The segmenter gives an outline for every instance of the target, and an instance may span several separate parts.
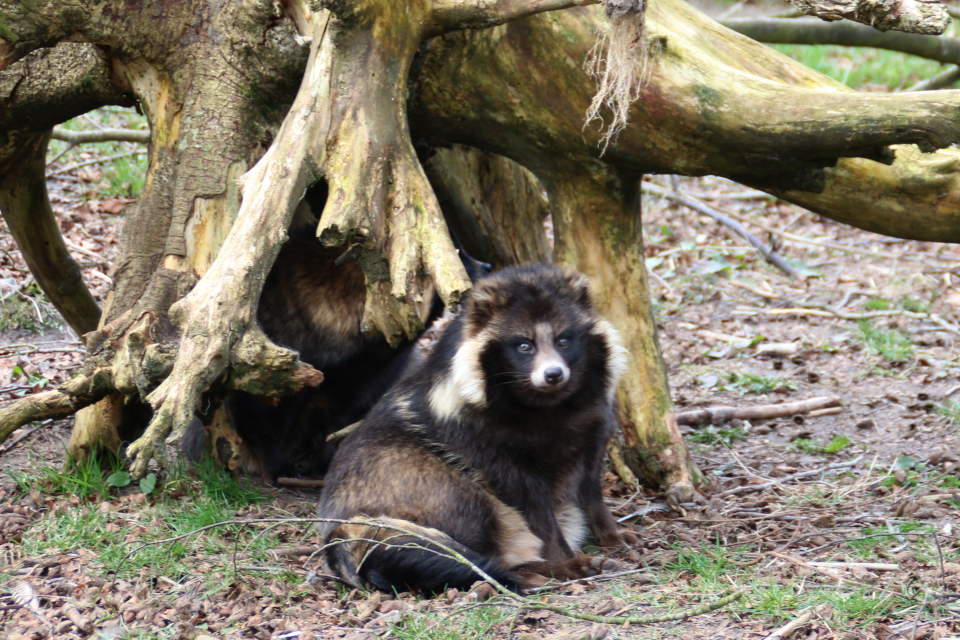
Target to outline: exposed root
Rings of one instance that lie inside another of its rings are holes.
[[[113,377],[110,371],[97,369],[92,375],[80,376],[63,385],[58,389],[28,396],[0,410],[0,442],[6,441],[7,437],[22,425],[38,420],[68,416],[106,396],[113,388]]]
[[[607,14],[611,19],[609,30],[600,37],[588,56],[587,68],[598,81],[598,89],[586,114],[584,128],[596,119],[604,122],[599,110],[605,106],[613,112],[613,119],[600,141],[603,152],[627,125],[630,106],[640,97],[640,92],[649,75],[645,16],[647,0],[604,0],[604,6]]]

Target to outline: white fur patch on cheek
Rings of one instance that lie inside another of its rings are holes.
[[[482,407],[486,405],[485,388],[486,381],[479,358],[490,338],[482,331],[479,335],[464,342],[457,351],[452,359],[449,375],[430,389],[428,401],[432,411],[437,418],[443,420],[456,419],[464,404]]]
[[[626,369],[630,354],[623,345],[620,335],[610,322],[604,319],[599,318],[590,332],[603,338],[608,349],[606,365],[609,377],[608,385],[606,392],[608,401],[613,401],[619,381]]]

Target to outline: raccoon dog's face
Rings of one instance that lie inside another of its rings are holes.
[[[578,391],[587,373],[590,333],[595,321],[595,313],[590,302],[586,278],[573,272],[557,268],[541,266],[509,271],[502,277],[495,276],[481,281],[476,286],[466,311],[466,328],[469,341],[477,341],[481,370],[486,382],[486,399],[492,403],[505,401],[515,404],[546,407],[560,403]]]

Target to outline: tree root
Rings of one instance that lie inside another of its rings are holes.
[[[18,427],[33,421],[51,418],[58,418],[73,414],[80,409],[101,399],[113,390],[113,382],[111,372],[100,370],[90,376],[82,375],[63,385],[58,389],[28,396],[0,410],[0,442],[5,441]]]

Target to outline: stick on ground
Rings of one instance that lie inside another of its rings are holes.
[[[806,413],[816,410],[840,405],[840,398],[836,396],[825,396],[796,402],[742,407],[720,406],[682,412],[676,415],[678,425],[694,426],[710,422],[716,424],[734,419],[749,420],[758,420],[789,416]]]

